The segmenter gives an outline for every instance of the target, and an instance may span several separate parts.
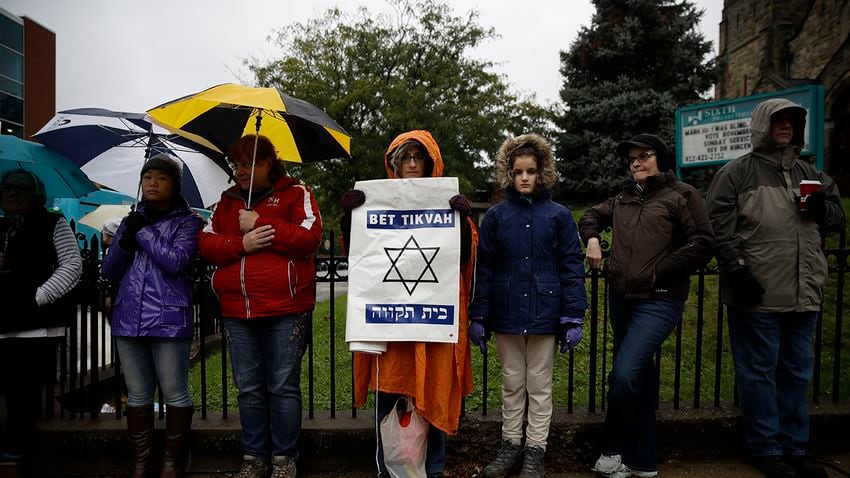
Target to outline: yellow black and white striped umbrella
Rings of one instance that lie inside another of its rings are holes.
[[[230,145],[244,135],[257,133],[270,138],[281,160],[293,162],[309,162],[339,158],[350,158],[350,135],[322,110],[306,101],[291,97],[274,88],[261,88],[232,84],[223,84],[163,104],[148,110],[148,117],[155,123],[173,132],[205,146],[226,153]]]

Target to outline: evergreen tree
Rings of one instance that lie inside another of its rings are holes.
[[[627,164],[613,152],[617,143],[639,133],[646,132],[657,133],[674,149],[674,111],[679,106],[695,102],[711,87],[715,79],[714,59],[705,59],[711,51],[711,44],[697,28],[703,13],[690,0],[592,0],[597,9],[590,26],[581,29],[577,38],[568,51],[561,53],[561,72],[565,79],[561,94],[566,109],[556,122],[562,131],[557,141],[560,172],[563,179],[559,196],[571,199],[594,200],[607,196],[627,177]]]

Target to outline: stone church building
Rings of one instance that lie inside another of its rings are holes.
[[[719,39],[719,65],[722,73],[715,89],[716,99],[733,98],[809,84],[823,84],[825,93],[825,170],[839,181],[843,195],[850,195],[850,0],[724,0]]]

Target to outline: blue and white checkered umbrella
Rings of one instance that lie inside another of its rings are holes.
[[[147,158],[161,152],[166,152],[180,159],[183,163],[182,194],[192,207],[206,208],[219,200],[221,192],[229,186],[231,171],[223,155],[180,136],[172,134],[146,120],[144,114],[120,112],[97,108],[84,108],[58,112],[34,137],[40,142],[61,153],[81,168],[91,180],[128,195],[137,197],[139,189],[139,178],[141,169]]]

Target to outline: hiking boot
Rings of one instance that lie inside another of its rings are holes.
[[[522,470],[519,478],[544,478],[544,466],[545,448],[534,446],[527,446],[525,449]]]
[[[519,444],[514,444],[507,440],[503,440],[494,460],[485,467],[483,471],[483,478],[503,478],[513,469],[519,464],[523,449]]]
[[[271,470],[271,465],[263,461],[258,457],[250,455],[243,455],[243,460],[242,465],[238,473],[233,478],[268,478]]]
[[[754,467],[756,468],[769,478],[796,478],[798,475],[794,468],[784,461],[783,462],[782,456],[774,455],[770,455],[766,456],[755,456],[751,457],[751,461]]]
[[[296,467],[295,463],[291,457],[285,455],[281,456],[274,456],[272,459],[272,469],[271,478],[294,478],[296,475]]]
[[[622,456],[619,454],[606,454],[602,453],[591,470],[604,475],[614,473],[619,469],[622,463]]]
[[[808,457],[804,455],[789,455],[784,457],[785,462],[789,464],[796,471],[800,477],[807,478],[827,478],[827,473],[823,466],[814,462]]]

